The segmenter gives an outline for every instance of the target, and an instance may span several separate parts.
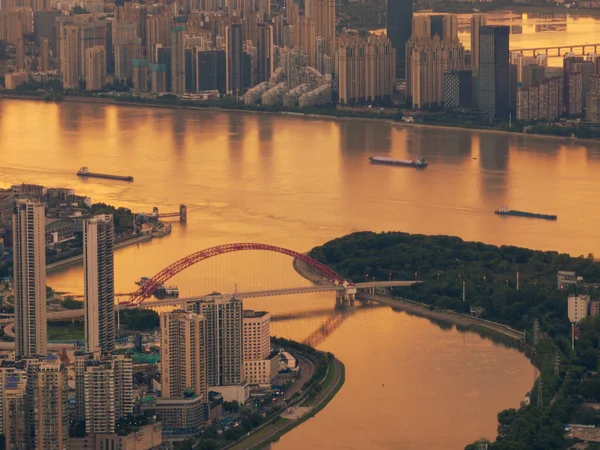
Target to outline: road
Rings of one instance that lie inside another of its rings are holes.
[[[268,422],[258,428],[246,438],[225,448],[225,449],[238,450],[250,448],[262,448],[269,444],[272,440],[276,438],[281,434],[289,431],[296,426],[296,422],[299,422],[304,417],[312,411],[318,411],[324,407],[331,399],[330,397],[337,388],[341,381],[344,370],[342,363],[338,360],[334,358],[334,368],[335,372],[331,383],[325,391],[321,391],[318,395],[317,400],[312,406],[306,407],[294,407],[303,411],[297,415],[290,414],[286,415],[287,421],[281,422],[274,427],[271,422]],[[273,429],[256,441],[252,441],[252,436],[264,428],[272,425]]]

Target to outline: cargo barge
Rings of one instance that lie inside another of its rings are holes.
[[[87,167],[82,167],[77,173],[78,176],[83,177],[99,178],[123,181],[133,182],[134,178],[131,176],[124,176],[107,174],[95,173],[89,171]]]
[[[557,220],[557,216],[555,215],[534,213],[515,210],[513,210],[505,206],[504,206],[495,211],[495,214],[500,215],[515,216],[520,217],[533,218],[537,218],[547,220]]]
[[[403,160],[385,157],[378,156],[374,156],[369,158],[370,162],[373,164],[378,164],[399,166],[403,166],[419,168],[425,168],[428,164],[425,158],[420,157],[415,160]]]

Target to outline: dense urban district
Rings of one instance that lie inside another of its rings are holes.
[[[143,2],[87,0],[60,2],[49,0],[3,0],[0,9],[0,85],[4,85],[3,95],[72,100],[185,107],[203,107],[383,118],[414,122],[588,138],[600,138],[600,77],[597,47],[584,45],[558,50],[558,55],[564,58],[562,67],[548,67],[549,49],[510,50],[511,26],[489,25],[485,11],[494,7],[513,7],[513,3],[500,0],[480,3],[422,0],[415,4],[410,0],[383,1],[289,0],[195,0]],[[457,13],[435,11],[463,11],[478,7],[470,19],[470,51],[458,38],[459,20]],[[548,7],[560,11],[599,7],[596,0],[553,3]],[[548,2],[514,2],[523,7]]]
[[[93,204],[89,198],[76,195],[72,190],[22,184],[0,192],[1,267],[2,271],[0,330],[0,448],[11,450],[121,450],[261,448],[320,411],[344,384],[344,365],[331,354],[318,351],[307,345],[270,336],[270,312],[245,310],[241,298],[216,292],[194,301],[188,301],[160,314],[150,309],[119,307],[114,288],[114,252],[117,246],[168,234],[171,225],[158,219],[168,216],[184,221],[188,214],[184,204],[175,213],[137,213],[103,204]],[[46,285],[46,271],[65,261],[70,264],[75,258],[84,262],[84,301],[56,292]],[[158,299],[161,286],[155,286],[152,291]],[[63,313],[79,313],[65,321]]]
[[[435,317],[443,317],[444,311],[452,322],[455,312],[470,314],[480,319],[481,325],[497,322],[525,332],[520,345],[541,372],[539,377],[519,408],[504,410],[498,414],[498,434],[496,442],[479,441],[465,448],[469,450],[484,448],[506,450],[540,450],[573,448],[598,449],[600,444],[600,405],[600,347],[600,262],[591,255],[575,257],[550,251],[539,251],[509,246],[498,247],[477,242],[465,242],[458,237],[362,232],[334,240],[312,250],[310,255],[352,280],[379,279],[414,279],[420,282],[408,288],[394,289],[393,295],[427,306],[421,313],[436,312]]]

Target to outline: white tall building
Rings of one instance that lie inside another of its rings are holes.
[[[246,310],[243,315],[244,341],[244,372],[247,382],[251,385],[268,385],[273,377],[277,374],[279,367],[277,357],[273,360],[269,358],[271,352],[270,347],[270,314],[266,312]]]
[[[189,313],[182,311],[175,311],[162,314],[160,319],[162,340],[161,351],[161,362],[162,398],[183,398],[186,390],[191,390],[197,395],[208,401],[207,386],[206,331],[206,321],[204,317],[194,313]]]
[[[85,339],[86,351],[91,352],[99,351],[104,355],[112,353],[115,348],[115,331],[114,284],[114,228],[112,215],[100,215],[91,219],[85,220],[83,224],[85,289]]]
[[[579,322],[584,318],[588,316],[590,297],[589,295],[570,295],[568,298],[568,315],[570,322],[575,323]]]
[[[16,357],[29,356],[45,356],[47,352],[46,290],[45,224],[45,209],[43,204],[24,200],[17,200],[13,217],[13,261],[15,312]]]

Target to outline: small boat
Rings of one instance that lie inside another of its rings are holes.
[[[84,177],[99,178],[123,181],[133,182],[134,178],[131,176],[125,176],[106,174],[98,173],[94,173],[89,171],[88,167],[83,167],[77,172],[77,176]]]
[[[146,284],[150,279],[147,277],[141,277],[140,280],[136,281],[135,284],[139,286],[142,286]]]
[[[503,206],[494,212],[495,214],[500,215],[513,216],[531,218],[536,218],[548,220],[557,220],[557,215],[535,213],[513,210],[505,206]]]
[[[392,158],[378,156],[374,156],[369,158],[370,162],[373,164],[378,164],[400,166],[405,166],[419,168],[425,168],[428,164],[424,157],[420,157],[415,160],[404,160]]]

